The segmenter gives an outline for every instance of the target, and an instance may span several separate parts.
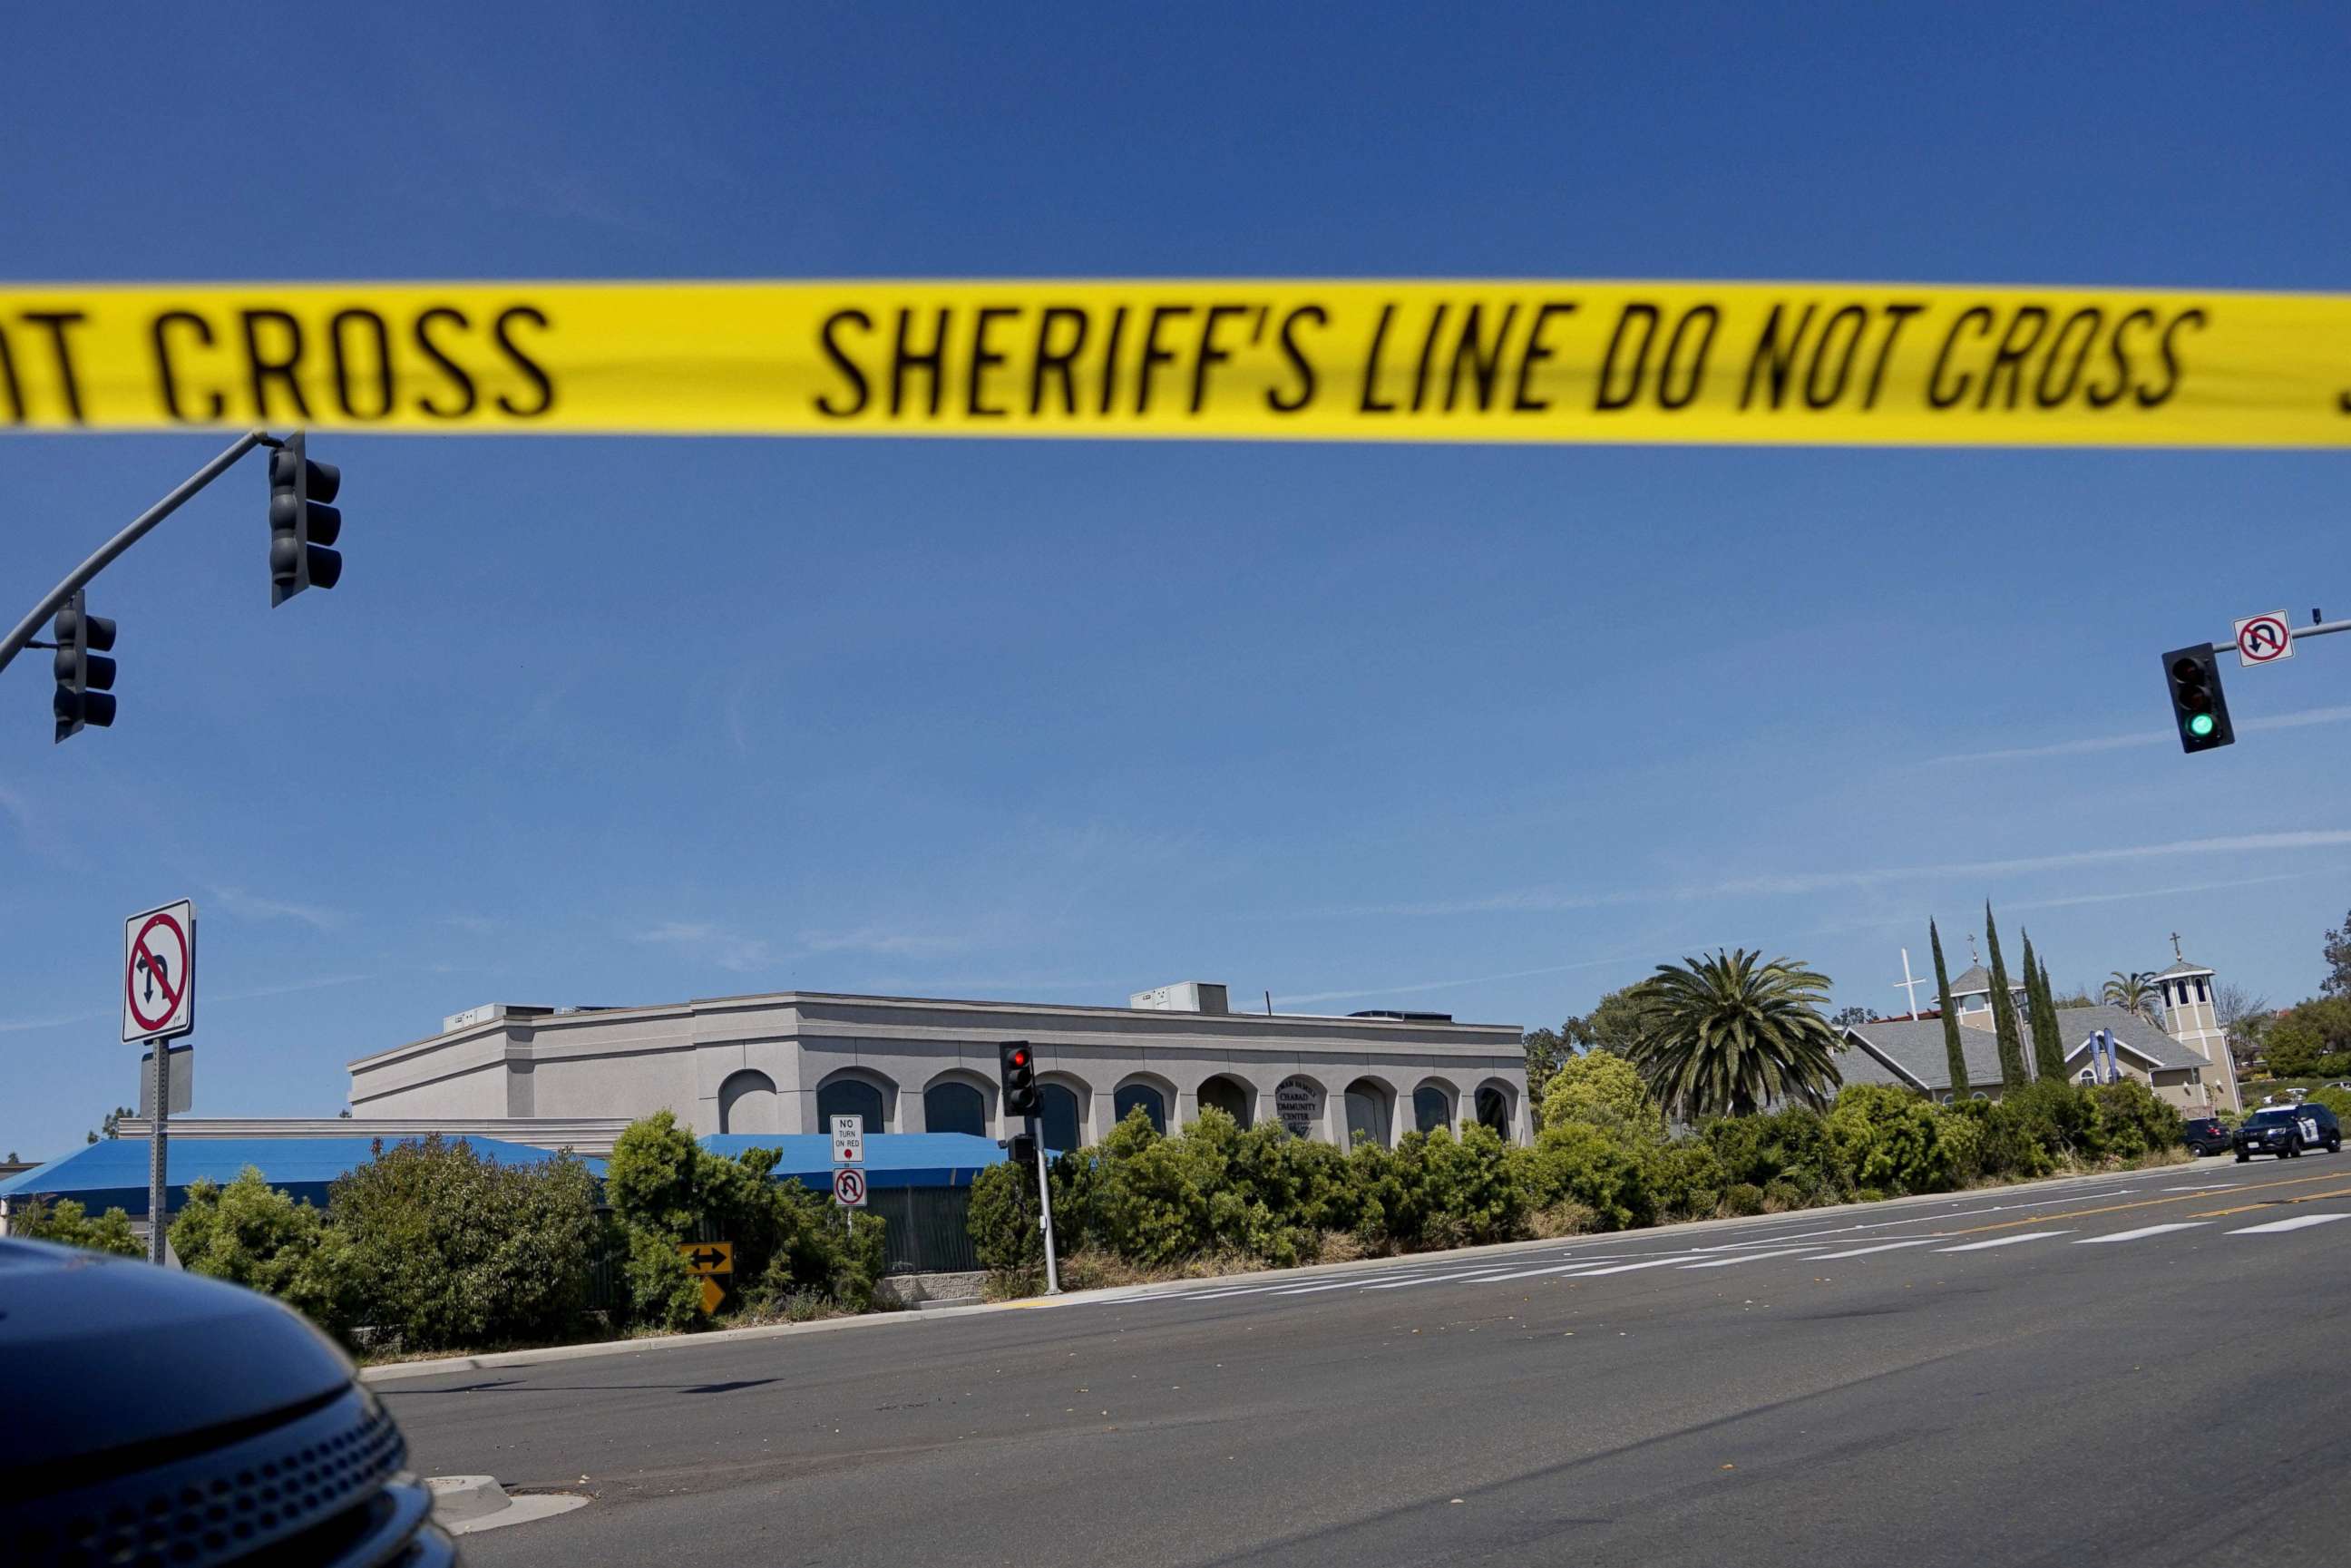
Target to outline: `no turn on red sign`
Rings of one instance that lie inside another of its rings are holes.
[[[123,1018],[121,1040],[126,1042],[171,1039],[193,1031],[195,918],[193,902],[184,900],[131,916],[126,923],[122,983]]]

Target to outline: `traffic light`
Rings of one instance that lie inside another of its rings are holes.
[[[270,556],[273,608],[310,586],[332,590],[341,571],[341,554],[330,548],[339,538],[341,521],[340,509],[330,505],[340,489],[338,466],[310,461],[306,456],[304,433],[295,432],[271,455],[269,519],[272,535]]]
[[[1008,1141],[1007,1147],[1008,1162],[1025,1172],[1034,1172],[1037,1161],[1037,1139],[1025,1132],[1013,1134]]]
[[[111,694],[117,673],[116,661],[103,654],[115,646],[117,629],[114,620],[88,615],[84,591],[77,590],[56,618],[54,666],[57,687],[52,705],[56,720],[55,741],[59,743],[86,726],[110,727],[117,714],[117,700]]]
[[[2217,658],[2209,644],[2196,644],[2163,654],[2166,676],[2183,751],[2190,754],[2233,744],[2234,736],[2223,694]]]
[[[999,1046],[999,1065],[1004,1113],[1007,1117],[1034,1115],[1040,1108],[1040,1096],[1035,1079],[1033,1053],[1028,1041],[1002,1042]]]

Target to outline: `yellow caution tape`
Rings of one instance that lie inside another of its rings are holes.
[[[295,426],[348,430],[1646,443],[2298,447],[2351,446],[2351,296],[1952,286],[1578,281],[851,281],[805,282],[465,282],[0,287],[0,424],[21,429],[151,430]]]

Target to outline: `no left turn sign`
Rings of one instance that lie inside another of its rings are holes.
[[[173,1039],[193,1032],[194,1008],[194,948],[195,917],[192,901],[183,901],[131,916],[126,923],[122,988],[123,1009],[122,1039],[125,1042]]]
[[[2237,621],[2234,624],[2236,643],[2241,667],[2283,661],[2293,655],[2293,636],[2286,612],[2283,610]]]

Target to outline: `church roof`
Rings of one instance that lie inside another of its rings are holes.
[[[2152,977],[2158,980],[2188,977],[2210,976],[2216,972],[2209,968],[2180,957],[2172,966],[2155,974]]]
[[[1950,990],[1955,998],[1970,995],[1983,994],[1987,995],[1993,989],[1991,973],[1979,962],[1952,980]]]
[[[1838,1065],[1845,1082],[1896,1082],[1940,1095],[1951,1088],[1941,1020],[1893,1019],[1851,1026],[1845,1033],[1865,1043],[1870,1051],[1853,1051],[1841,1055]],[[2116,1007],[2095,1006],[2061,1009],[2057,1016],[2069,1063],[2080,1055],[2090,1034],[2101,1029],[2111,1030],[2118,1044],[2142,1063],[2162,1071],[2209,1066],[2204,1059],[2167,1034],[2159,1027]],[[1959,1032],[1971,1088],[1997,1088],[2001,1081],[1995,1032],[1962,1027]],[[2030,1022],[2020,1017],[2019,1033],[2027,1064],[2034,1058]]]
[[[2119,1048],[2144,1062],[2160,1069],[2199,1068],[2210,1065],[2204,1058],[2156,1027],[2121,1009],[2102,1006],[2084,1009],[2064,1009],[2058,1014],[2064,1039],[2071,1042],[2066,1058],[2070,1067],[2087,1058],[2090,1035],[2100,1029],[2110,1030]]]

